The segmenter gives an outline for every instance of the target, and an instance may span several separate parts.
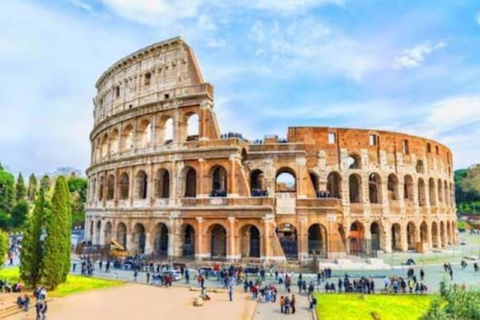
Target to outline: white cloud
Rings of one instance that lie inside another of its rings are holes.
[[[218,39],[210,38],[212,39],[208,39],[206,42],[207,47],[214,48],[220,48],[225,47],[226,43],[224,39]]]
[[[88,3],[81,0],[68,0],[68,2],[77,7],[90,13],[94,12],[92,6]]]
[[[249,0],[245,2],[253,8],[264,10],[275,11],[284,11],[282,12],[291,11],[296,11],[324,5],[336,5],[343,6],[345,2],[344,0]]]
[[[404,50],[400,56],[395,59],[394,67],[398,69],[419,67],[424,61],[425,57],[442,48],[447,44],[444,42],[440,42],[434,45],[430,45],[429,43],[425,43],[409,49]]]

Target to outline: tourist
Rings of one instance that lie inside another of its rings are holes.
[[[296,309],[295,306],[296,302],[294,293],[293,295],[292,293],[292,298],[290,303],[292,311],[292,314],[295,314]]]
[[[338,281],[338,292],[341,293],[342,291],[342,281],[340,278]]]
[[[475,262],[473,266],[474,268],[475,273],[479,271],[479,267],[477,262]]]
[[[450,265],[449,269],[449,273],[451,281],[453,281],[453,271]]]
[[[136,268],[134,271],[133,277],[133,281],[135,281],[136,283],[138,274],[138,272]]]
[[[100,260],[99,265],[99,270],[102,271],[103,264],[103,260]]]
[[[146,284],[149,284],[150,282],[150,275],[151,277],[150,271],[147,271],[146,276]]]
[[[314,309],[316,307],[317,303],[317,301],[314,295],[312,295],[310,301],[310,310]]]
[[[420,275],[421,281],[424,281],[425,273],[423,269],[423,267],[420,271]]]
[[[189,277],[190,278],[189,274],[189,270],[187,267],[185,270],[185,278],[186,284],[189,284],[189,279],[190,281]]]
[[[232,301],[233,301],[233,284],[230,284],[228,290],[229,296],[229,300]]]
[[[257,300],[258,292],[258,288],[256,284],[255,283],[252,287],[251,291],[252,293],[252,300],[255,300],[253,301]]]
[[[289,298],[287,295],[284,299],[284,302],[285,314],[289,314],[290,312],[290,303],[291,303]]]
[[[46,320],[46,316],[48,308],[47,301],[44,301],[43,304],[41,311],[42,320]]]
[[[280,299],[280,303],[281,313],[284,313],[285,309],[284,311],[284,296],[281,296]]]
[[[36,320],[42,320],[43,317],[42,316],[43,303],[40,299],[39,302],[38,300],[35,306],[36,312]]]

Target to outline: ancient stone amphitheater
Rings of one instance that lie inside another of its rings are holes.
[[[152,253],[161,257],[207,259],[257,259],[264,261],[291,259],[306,261],[315,257],[328,257],[410,250],[425,251],[456,244],[456,218],[451,150],[438,142],[414,136],[386,131],[322,127],[290,127],[284,140],[272,135],[252,142],[238,134],[222,132],[214,111],[214,87],[204,80],[192,49],[180,38],[173,38],[144,48],[120,60],[103,73],[96,84],[98,93],[94,100],[94,127],[90,136],[92,146],[91,165],[87,171],[89,183],[86,224],[87,239],[94,245],[108,244],[115,239],[133,253]]]

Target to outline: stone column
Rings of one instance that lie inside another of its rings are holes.
[[[300,159],[296,159],[297,168],[296,177],[296,186],[297,198],[306,198],[306,195],[303,189],[303,173],[306,162],[306,158],[298,158]]]
[[[370,253],[371,249],[371,241],[372,237],[371,236],[371,232],[370,228],[371,222],[367,222],[369,223],[365,223],[364,230],[364,240],[363,238],[364,243],[366,246],[366,252],[369,253]]]
[[[263,251],[264,259],[268,261],[271,257],[272,256],[270,240],[270,219],[264,216],[263,220],[264,224],[263,243]]]
[[[153,240],[154,240],[151,232],[146,232],[145,235],[145,254],[148,254],[152,252],[153,250]]]
[[[203,258],[211,256],[205,252],[207,250],[205,250],[203,242],[204,238],[203,217],[198,217],[196,218],[197,222],[197,229],[195,234],[196,238],[195,249],[195,258],[196,260],[200,260]]]
[[[401,251],[405,251],[404,252],[408,251],[408,237],[407,230],[406,226],[403,226],[401,225],[400,235],[401,239]]]
[[[204,140],[208,140],[208,136],[207,131],[208,127],[207,126],[207,119],[209,108],[209,104],[207,103],[202,103],[200,104],[199,115],[199,139],[200,141]]]
[[[129,180],[129,202],[130,206],[133,206],[134,194],[135,190],[134,185],[135,187],[135,180],[134,171],[133,167],[130,167]]]
[[[308,237],[307,222],[307,218],[305,217],[299,217],[298,222],[299,220],[298,241],[298,259],[302,261],[306,261],[308,258]]]
[[[228,191],[227,193],[228,197],[236,197],[238,196],[237,192],[236,179],[236,166],[237,156],[233,154],[229,157],[230,163],[230,173],[228,181]]]
[[[197,197],[200,198],[204,198],[208,197],[208,190],[206,194],[206,192],[204,184],[208,179],[204,179],[205,169],[205,161],[202,157],[198,159],[199,167],[198,177],[197,179],[198,183],[197,188],[198,192]]]
[[[382,229],[383,235],[383,239],[381,239],[381,244],[383,244],[383,251],[386,253],[391,253],[392,251],[391,227],[385,227],[385,225]]]
[[[132,232],[128,232],[127,230],[126,243],[126,249],[130,252],[134,254],[137,248],[133,248],[134,244],[133,241],[133,236]]]
[[[228,217],[229,225],[229,229],[227,233],[228,238],[227,243],[227,259],[229,260],[233,260],[237,259],[236,253],[235,250],[235,217]]]

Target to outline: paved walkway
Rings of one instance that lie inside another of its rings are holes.
[[[296,302],[296,313],[287,315],[280,313],[280,306],[278,298],[276,303],[259,303],[256,310],[254,315],[253,320],[272,320],[283,319],[287,318],[290,320],[305,320],[312,319],[312,315],[308,308],[309,307],[309,303],[306,295],[301,295],[295,294]],[[279,297],[283,294],[279,293]]]

